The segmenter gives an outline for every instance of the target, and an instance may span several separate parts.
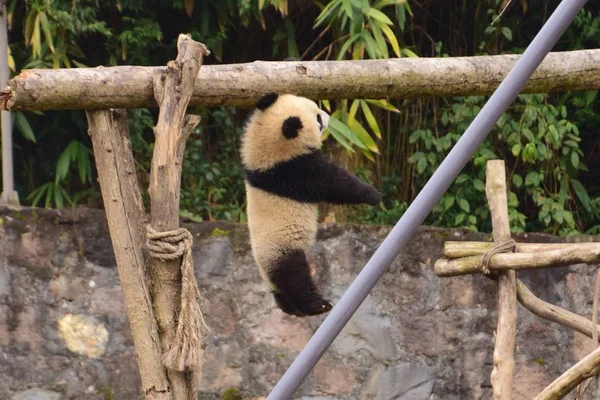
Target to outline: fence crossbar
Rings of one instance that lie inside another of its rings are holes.
[[[389,266],[408,242],[418,228],[463,168],[499,118],[516,97],[527,81],[588,0],[563,0],[539,32],[457,143],[365,266],[270,393],[266,400],[280,400],[289,399],[347,323]]]

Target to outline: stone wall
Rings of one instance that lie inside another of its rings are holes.
[[[83,209],[61,212],[36,209],[0,210],[0,399],[138,399],[140,383],[132,341],[104,215],[101,211]],[[496,288],[493,282],[479,275],[439,279],[433,272],[433,263],[440,255],[443,240],[489,240],[489,235],[423,228],[394,263],[295,395],[296,399],[489,399],[496,310]],[[203,399],[234,398],[237,392],[244,398],[265,397],[322,321],[323,317],[301,319],[284,315],[275,306],[252,261],[246,226],[237,224],[203,223],[185,225],[195,235],[194,260],[197,275],[205,300],[203,307],[210,330],[199,397]],[[520,306],[518,326],[515,399],[529,399],[593,347],[590,339],[537,318]],[[308,257],[315,268],[318,285],[336,302],[387,234],[390,228],[333,225],[320,228],[318,244]],[[580,265],[518,274],[539,297],[583,315],[591,314],[593,267]],[[518,238],[522,241],[554,241],[554,237],[531,235]]]

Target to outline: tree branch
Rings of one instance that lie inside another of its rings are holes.
[[[554,305],[546,302],[540,299],[529,290],[524,283],[517,279],[517,297],[520,303],[527,309],[534,314],[545,319],[562,325],[577,331],[591,338],[593,337],[593,323],[588,319]],[[600,333],[600,325],[596,325],[596,331]]]
[[[507,271],[498,274],[498,322],[496,334],[496,340],[493,358],[494,367],[491,374],[494,399],[499,400],[512,400],[512,394],[514,367],[514,354],[516,331],[517,310],[516,279],[515,271]],[[492,220],[494,242],[497,246],[511,239],[508,211],[505,169],[504,160],[491,160],[487,162],[486,175],[486,194]]]
[[[558,378],[542,391],[534,400],[558,400],[563,398],[575,388],[580,383],[587,379],[592,377],[597,374],[600,369],[600,346],[593,351]]]
[[[180,35],[178,42],[178,55],[176,60],[168,62],[167,69],[155,69],[154,85],[156,100],[160,106],[159,115],[155,131],[155,144],[151,167],[149,193],[151,202],[151,225],[158,232],[173,231],[179,227],[179,211],[181,172],[186,139],[200,120],[198,116],[186,117],[185,113],[206,49],[203,44],[194,41],[187,35]],[[182,281],[180,266],[183,259],[163,260],[151,257],[149,263],[152,280],[155,309],[159,327],[163,354],[167,354],[179,344],[175,340],[178,323],[178,318],[185,321],[185,316],[179,315],[183,289],[186,283]],[[169,369],[168,374],[175,399],[196,399],[195,386],[197,377],[194,371]],[[192,273],[193,285],[197,284]],[[190,299],[195,302],[196,298]]]
[[[145,268],[143,253],[146,218],[135,171],[135,167],[129,137],[126,110],[104,110],[87,112],[89,131],[92,140],[98,175],[110,233],[115,255],[126,308],[134,341],[143,389],[148,400],[172,400],[165,370],[161,361],[162,352],[160,348],[158,330],[144,273]]]
[[[459,241],[446,241],[444,244],[444,248],[443,253],[445,258],[452,259],[481,255],[493,247],[493,243],[489,242]],[[516,243],[516,251],[520,253],[524,253],[545,252],[553,250],[558,250],[568,248],[575,245],[574,243]],[[600,248],[600,242],[577,243],[578,249],[589,249]]]
[[[550,267],[561,267],[579,263],[596,264],[600,262],[600,245],[596,245],[592,246],[586,242],[581,244],[574,244],[558,249],[541,252],[523,253],[513,253],[497,254],[491,257],[489,269],[498,271],[509,270],[523,270]],[[436,274],[441,277],[455,276],[479,272],[481,268],[483,256],[471,256],[469,257],[459,258],[450,260],[443,258],[439,259],[435,262],[434,269]]]
[[[204,66],[202,74],[196,78],[190,105],[214,106],[225,105],[244,107],[253,106],[261,95],[268,91],[296,93],[316,100],[322,99],[381,98],[411,98],[435,96],[443,97],[492,94],[520,56],[516,55],[489,56],[440,58],[410,58],[379,60],[346,61],[268,62],[257,61],[252,63]],[[165,67],[146,67],[120,66],[113,67],[25,70],[8,82],[9,86],[0,95],[0,107],[13,111],[61,109],[92,109],[157,107],[153,89],[153,77],[165,71]],[[522,93],[544,93],[566,91],[600,89],[600,50],[582,50],[578,51],[549,53],[523,89]]]

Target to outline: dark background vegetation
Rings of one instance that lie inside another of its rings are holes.
[[[521,53],[560,1],[536,0],[332,0],[101,0],[10,0],[9,4],[11,65],[14,74],[25,68],[72,68],[103,65],[163,65],[176,56],[176,36],[184,32],[205,43],[212,52],[204,64],[281,60],[289,56],[308,60],[407,57],[446,57]],[[599,132],[600,109],[596,91],[543,95],[521,95],[509,109],[427,220],[427,224],[489,231],[491,227],[484,192],[485,162],[491,158],[504,158],[508,166],[510,219],[514,231],[539,231],[563,235],[600,232]],[[487,100],[486,96],[384,101],[379,99],[322,102],[334,117],[325,142],[325,151],[383,191],[383,202],[375,207],[333,208],[337,221],[377,224],[394,224]],[[39,113],[14,113],[16,185],[23,203],[48,207],[68,207],[79,204],[102,207],[85,116],[83,111],[58,111]],[[181,214],[194,220],[209,219],[245,221],[245,199],[239,155],[239,137],[248,110],[229,108],[194,109],[203,116],[202,123],[188,141],[182,178]],[[153,143],[152,132],[157,110],[138,109],[129,111],[130,129],[141,184],[146,189]],[[600,5],[590,1],[553,51],[599,48]]]

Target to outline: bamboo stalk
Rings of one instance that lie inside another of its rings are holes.
[[[251,63],[203,66],[201,75],[197,77],[190,103],[194,106],[228,106],[251,107],[267,91],[292,93],[308,97],[315,100],[360,98],[373,99],[440,97],[492,94],[521,55],[498,55],[492,56],[438,58],[408,58],[381,60],[272,62],[256,61]],[[166,67],[117,66],[111,67],[25,70],[9,81],[9,86],[0,95],[0,108],[13,111],[63,109],[95,109],[157,107],[153,91],[153,77],[164,72]],[[600,89],[600,50],[596,49],[549,53],[520,93],[542,93]]]
[[[514,369],[514,354],[516,331],[517,309],[516,282],[516,276],[514,271],[506,271],[498,274],[498,322],[496,334],[496,340],[493,358],[494,367],[491,374],[491,382],[495,400],[512,400],[512,393]],[[501,244],[511,239],[508,212],[506,189],[505,165],[503,160],[491,160],[487,162],[486,175],[486,194],[492,218],[494,244]]]

